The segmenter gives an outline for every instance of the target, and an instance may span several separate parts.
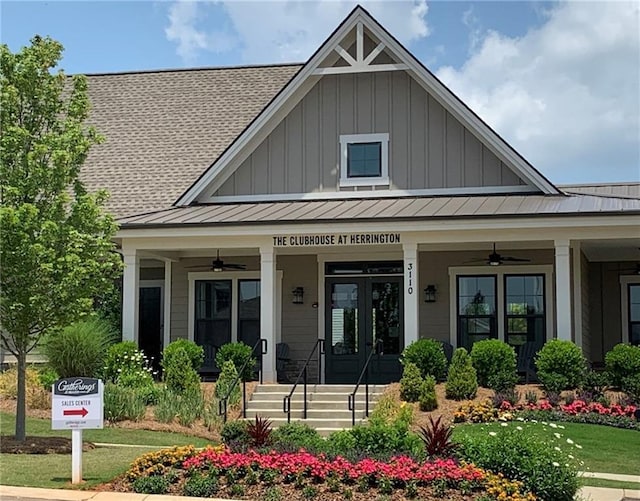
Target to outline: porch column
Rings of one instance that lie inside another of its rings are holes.
[[[406,347],[411,343],[418,340],[419,336],[419,303],[420,293],[418,275],[418,260],[417,243],[403,243],[404,273],[404,343]]]
[[[123,248],[124,267],[123,276],[123,295],[122,318],[122,340],[138,342],[138,326],[139,292],[140,258],[136,249],[129,249]]]
[[[555,263],[556,325],[557,339],[572,341],[572,319],[571,296],[570,251],[569,240],[554,240],[555,252]]]
[[[268,353],[262,357],[262,363],[263,379],[265,383],[273,383],[277,382],[276,366],[276,294],[276,264],[275,255],[273,247],[260,247],[261,262],[260,273],[261,286],[260,305],[260,316],[261,338],[267,339]]]
[[[582,267],[581,246],[580,242],[575,242],[571,248],[572,252],[573,286],[573,322],[575,342],[584,352],[585,348],[583,345],[582,332]],[[589,352],[584,354],[589,358],[591,358]]]
[[[172,261],[168,259],[164,261],[164,289],[163,322],[163,350],[171,341],[170,337],[171,329],[171,313],[172,291]]]

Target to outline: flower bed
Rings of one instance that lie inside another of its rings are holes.
[[[470,464],[461,464],[449,458],[420,462],[406,456],[397,456],[386,462],[366,458],[353,463],[341,457],[331,459],[323,455],[314,455],[303,450],[295,453],[258,452],[251,450],[245,453],[235,453],[217,446],[194,453],[193,449],[167,450],[145,455],[138,459],[126,475],[124,488],[135,492],[243,498],[248,499],[339,499],[370,499],[378,494],[394,495],[393,499],[433,499],[437,497],[454,500],[497,499],[508,501],[534,501],[534,495],[522,493],[522,484],[486,472]],[[278,489],[280,496],[273,494]]]
[[[497,421],[510,421],[517,417],[529,419],[597,424],[629,429],[640,430],[640,423],[634,416],[637,409],[634,405],[623,406],[616,404],[606,406],[598,402],[587,403],[581,400],[574,400],[570,404],[553,406],[546,400],[541,400],[535,403],[521,403],[514,405],[504,400],[498,409],[494,408],[489,401],[478,403],[468,403],[461,406],[454,415],[454,423],[483,423]]]

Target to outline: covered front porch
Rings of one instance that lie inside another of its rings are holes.
[[[180,337],[194,340],[205,348],[206,360],[203,372],[216,375],[215,352],[224,343],[240,340],[252,346],[259,337],[267,340],[268,349],[262,360],[264,382],[278,381],[276,345],[286,343],[294,369],[296,361],[305,360],[318,339],[325,339],[321,379],[324,383],[354,382],[374,341],[382,339],[384,356],[372,368],[372,381],[389,382],[400,378],[398,358],[405,346],[420,338],[432,338],[468,348],[477,340],[493,337],[507,341],[518,350],[524,342],[533,342],[539,347],[551,338],[574,340],[593,364],[602,363],[605,353],[620,341],[639,342],[637,305],[640,288],[640,275],[636,273],[640,241],[627,229],[612,225],[597,232],[573,227],[520,228],[455,229],[456,224],[419,232],[400,222],[395,225],[361,225],[357,232],[353,224],[335,225],[331,232],[320,232],[313,225],[224,229],[198,228],[169,228],[161,230],[127,230],[128,237],[121,241],[125,264],[124,280],[123,337],[159,354],[163,346]],[[504,259],[491,263],[492,253]]]

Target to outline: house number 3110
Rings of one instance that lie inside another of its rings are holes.
[[[413,285],[412,281],[413,275],[413,263],[408,263],[407,270],[407,276],[408,282],[407,293],[410,295],[414,294],[413,293]]]

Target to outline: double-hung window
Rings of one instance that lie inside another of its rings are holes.
[[[505,287],[505,341],[516,348],[528,342],[533,342],[539,349],[543,345],[546,337],[545,320],[545,284],[544,275],[505,275],[504,279]]]
[[[366,186],[389,185],[388,150],[389,134],[385,133],[378,134],[340,135],[340,187],[359,186]]]
[[[628,286],[628,340],[633,345],[640,345],[640,283],[630,283]]]
[[[457,276],[457,304],[458,346],[470,350],[474,343],[481,340],[498,337],[496,318],[496,276],[492,275],[484,276]]]

